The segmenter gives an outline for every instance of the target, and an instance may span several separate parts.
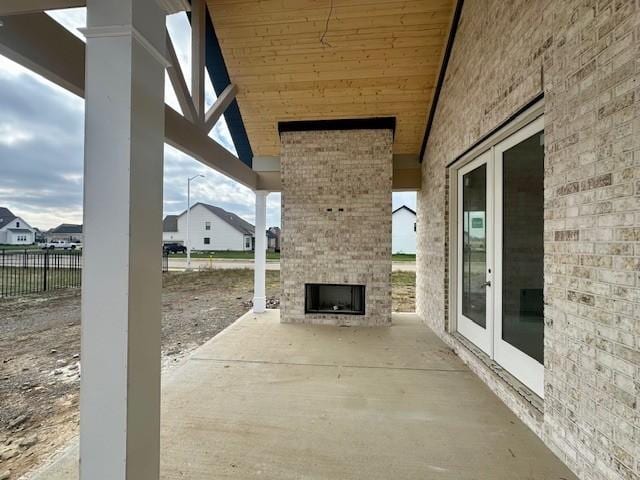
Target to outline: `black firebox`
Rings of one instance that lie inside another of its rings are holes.
[[[365,285],[335,284],[305,284],[305,313],[322,314],[332,314],[365,315]]]

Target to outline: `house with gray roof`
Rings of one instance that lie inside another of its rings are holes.
[[[83,225],[79,224],[73,224],[63,223],[56,227],[49,230],[45,236],[48,242],[57,241],[71,242],[78,243],[82,243],[83,239]]]
[[[28,224],[25,220],[11,212],[8,208],[0,207],[0,245],[29,245],[35,243],[35,229]]]
[[[190,218],[188,222],[186,210],[178,215],[167,215],[163,221],[163,243],[177,243],[186,245],[188,224],[189,222],[190,240],[192,250],[220,250],[249,251],[254,248],[254,226],[236,214],[225,210],[219,207],[203,203],[195,203],[190,210]]]

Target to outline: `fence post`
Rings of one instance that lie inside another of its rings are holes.
[[[49,249],[46,249],[45,252],[43,270],[43,291],[47,291],[47,281],[49,262]]]

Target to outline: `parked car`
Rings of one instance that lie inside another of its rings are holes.
[[[187,251],[186,247],[183,245],[176,243],[166,243],[163,248],[165,253],[167,254],[186,253]]]

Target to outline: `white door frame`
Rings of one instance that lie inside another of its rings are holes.
[[[458,200],[457,204],[459,221],[457,227],[458,240],[457,245],[457,264],[461,267],[457,275],[458,291],[456,312],[458,312],[457,327],[459,332],[491,357],[493,356],[493,335],[491,317],[493,309],[493,298],[491,285],[486,286],[485,314],[486,326],[483,328],[462,314],[462,293],[463,289],[462,282],[463,255],[464,243],[461,239],[463,238],[463,197],[464,189],[462,183],[464,175],[486,164],[486,211],[485,226],[486,234],[485,245],[486,255],[485,260],[487,269],[491,269],[493,252],[493,235],[488,226],[492,224],[492,197],[491,192],[492,164],[491,159],[493,155],[491,149],[480,155],[475,159],[458,170],[457,189]],[[490,283],[492,279],[490,273],[486,272],[486,280]]]
[[[544,399],[544,366],[524,353],[502,340],[502,309],[496,307],[502,305],[501,257],[493,253],[502,251],[502,230],[494,227],[502,224],[502,210],[496,207],[496,199],[502,199],[502,153],[516,144],[544,129],[544,100],[540,100],[503,127],[492,134],[462,156],[450,167],[449,185],[450,189],[450,201],[449,235],[450,245],[449,266],[451,274],[449,278],[450,332],[458,332],[477,346],[540,397]],[[493,284],[490,289],[493,293],[487,301],[487,329],[489,337],[489,345],[482,333],[483,329],[462,315],[462,287],[461,282],[462,254],[462,176],[480,165],[483,161],[487,161],[487,269],[491,268],[492,274],[486,278]],[[497,151],[499,145],[501,150]]]
[[[494,339],[493,340],[495,361],[504,367],[513,375],[534,391],[539,396],[544,397],[544,365],[502,339],[502,308],[495,308],[493,320]],[[503,212],[501,199],[503,194],[503,153],[509,149],[544,129],[544,118],[540,117],[495,146],[494,151],[494,173],[495,177],[494,198],[501,201],[496,201],[494,217],[494,226],[495,252],[501,252],[503,245]],[[502,306],[502,255],[496,254],[494,260],[495,276],[494,300],[496,306]]]

